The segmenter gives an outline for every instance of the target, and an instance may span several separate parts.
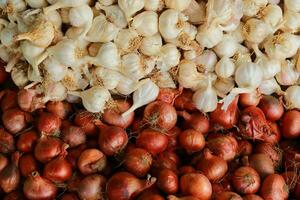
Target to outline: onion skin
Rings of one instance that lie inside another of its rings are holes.
[[[25,154],[23,155],[22,155],[20,159],[20,163],[19,165],[20,171],[22,176],[26,177],[32,173],[33,172],[38,170],[38,164],[36,160],[33,155],[34,154]]]
[[[38,141],[36,145],[34,150],[34,154],[37,160],[43,163],[45,163],[49,161],[53,158],[60,154],[62,150],[62,147],[63,143],[59,138],[46,136],[42,135],[42,136]]]
[[[52,113],[56,115],[61,119],[67,119],[67,118],[72,111],[72,107],[70,103],[62,101],[58,101],[54,102],[52,101],[47,103],[46,108],[49,113]]]
[[[264,96],[260,101],[259,105],[258,106],[264,113],[266,118],[271,121],[276,121],[280,119],[284,113],[284,108],[282,102],[276,98],[272,96]]]
[[[16,108],[18,107],[17,96],[17,92],[12,90],[5,90],[4,93],[4,95],[1,100],[1,109],[3,112],[9,109]]]
[[[260,185],[260,177],[259,175],[253,168],[249,167],[240,167],[233,173],[231,178],[232,180],[232,184],[233,186],[239,194],[252,194],[256,193],[259,189]]]
[[[106,157],[100,150],[96,149],[85,149],[81,154],[77,162],[77,165],[79,169],[82,174],[86,175],[102,171],[106,166],[107,162]]]
[[[17,98],[19,107],[24,111],[28,112],[32,112],[38,109],[43,108],[45,107],[44,103],[42,99],[38,97],[39,95],[35,89],[23,89],[18,92],[18,96]],[[42,96],[41,94],[40,96]]]
[[[72,193],[68,193],[64,194],[61,198],[61,200],[79,200],[79,199],[76,194]]]
[[[160,171],[164,169],[168,169],[172,170],[172,171],[177,173],[178,169],[177,170],[178,164],[173,159],[169,157],[163,156],[160,154],[157,159],[154,160],[152,165],[151,168],[151,174],[156,177],[159,176]]]
[[[289,193],[291,193],[295,192],[295,188],[296,188],[298,181],[299,183],[299,179],[298,175],[299,176],[296,172],[292,171],[286,171],[280,175],[284,178],[285,182],[287,185],[289,189]]]
[[[15,152],[12,156],[11,162],[1,171],[0,176],[0,186],[5,193],[7,193],[11,192],[16,189],[17,189],[18,186],[20,181],[20,173],[18,168],[20,156],[20,154],[19,152]]]
[[[77,161],[82,152],[87,148],[86,144],[83,144],[75,148],[70,149],[68,152],[67,158],[70,163],[71,164],[73,168],[77,168]]]
[[[186,130],[181,132],[179,136],[179,142],[182,147],[189,153],[200,151],[204,148],[205,144],[205,139],[202,133],[198,131],[192,129],[188,129]]]
[[[123,150],[126,146],[128,142],[128,136],[124,129],[114,126],[107,126],[100,128],[100,132],[98,142],[100,148],[106,156],[111,156],[118,153]]]
[[[269,143],[258,143],[260,144],[256,145],[254,153],[263,153],[269,156],[272,161],[275,168],[279,167],[279,166],[281,163],[282,157],[281,150],[273,145]]]
[[[192,100],[192,99],[194,92],[190,90],[184,89],[181,95],[178,96],[175,100],[174,105],[177,111],[178,110],[195,111],[197,111],[197,109],[195,105]]]
[[[166,200],[159,194],[154,194],[142,193],[137,200]]]
[[[249,160],[249,166],[256,170],[262,179],[269,175],[275,173],[275,171],[274,167],[273,162],[268,155],[261,153],[257,154],[254,154],[250,155]]]
[[[281,138],[281,134],[280,129],[277,123],[268,121],[268,126],[269,124],[270,131],[265,133],[262,137],[262,140],[265,142],[270,143],[274,145],[278,144],[278,142],[279,142]]]
[[[9,163],[9,161],[4,155],[0,154],[0,174],[1,172]]]
[[[0,128],[0,153],[2,153],[6,154],[14,152],[15,148],[15,145],[13,136],[7,132],[2,128]]]
[[[92,174],[94,175],[90,175],[81,180],[79,184],[77,189],[77,193],[80,199],[91,200],[95,200],[104,199],[103,194],[105,191],[106,182],[107,182],[106,178],[104,176],[96,174]]]
[[[288,199],[288,188],[282,176],[277,174],[270,174],[272,175],[268,175],[263,182],[262,185],[260,192],[261,197],[266,200],[283,200]]]
[[[2,116],[2,121],[4,126],[10,133],[15,134],[25,129],[27,125],[27,123],[31,121],[31,116],[23,111],[17,108],[13,108],[5,111]]]
[[[124,100],[115,100],[114,103],[116,104],[115,107],[105,109],[102,118],[103,116],[103,121],[108,124],[113,126],[117,126],[122,128],[126,128],[130,126],[132,124],[134,117],[134,112],[132,112],[129,114],[123,117],[122,114],[124,112],[128,110],[131,106],[131,105],[128,101]]]
[[[195,168],[191,166],[185,165],[186,166],[181,166],[179,169],[179,175],[183,175],[189,173],[195,173],[196,171],[196,169]]]
[[[70,163],[65,159],[65,155],[60,155],[46,164],[44,167],[43,176],[49,180],[50,180],[55,183],[61,183],[66,181],[70,179],[72,175],[72,167]]]
[[[200,132],[205,135],[208,133],[210,126],[208,118],[202,114],[198,112],[195,112],[191,114],[185,111],[177,111],[177,113],[178,115],[183,117],[185,121],[184,122],[184,127],[191,129],[193,129]]]
[[[207,149],[205,149],[196,167],[196,169],[201,171],[211,182],[215,182],[215,181],[219,180],[224,177],[227,172],[228,169],[227,162],[221,158],[217,156],[212,155],[210,151]]]
[[[228,107],[227,110],[222,110],[222,108],[223,104],[219,103],[217,107],[214,111],[210,113],[210,121],[213,126],[212,128],[215,130],[226,129],[230,129],[234,127],[237,123],[238,119],[238,113],[239,111],[237,106],[239,98],[238,95],[231,103]]]
[[[5,200],[24,200],[25,198],[21,191],[16,190],[14,191],[13,191],[5,195],[6,196],[2,199]]]
[[[56,115],[52,113],[43,113],[39,116],[37,124],[37,129],[42,133],[49,135],[54,135],[58,133],[60,129],[61,123],[61,119]]]
[[[157,131],[150,129],[144,129],[139,135],[136,141],[136,146],[142,148],[143,148],[153,155],[157,155],[157,154],[162,152],[165,151],[168,145],[168,137],[164,134],[158,131]]]
[[[132,173],[133,174],[138,177],[143,177],[147,174],[151,167],[152,163],[152,157],[150,153],[145,150],[141,148],[135,148],[126,153],[126,154],[124,158],[124,165],[128,172]]]
[[[182,93],[183,89],[183,87],[179,87],[178,89],[166,88],[160,88],[159,93],[159,94],[156,100],[158,101],[162,101],[171,105],[173,105],[175,101],[176,98]]]
[[[169,200],[200,200],[198,198],[191,196],[177,197],[173,195],[170,195],[166,198]]]
[[[252,153],[253,149],[252,145],[249,141],[245,140],[239,140],[238,143],[238,154],[239,156],[243,156],[250,155]]]
[[[218,196],[214,199],[217,200],[243,200],[241,196],[236,193],[228,191],[229,192],[223,192],[217,195]]]
[[[3,84],[8,80],[9,76],[10,78],[9,73],[6,72],[4,66],[7,64],[5,63],[1,60],[0,63],[0,84]]]
[[[233,136],[229,135],[215,134],[211,134],[208,139],[207,146],[208,148],[213,154],[222,158],[226,161],[229,161],[233,159],[237,155],[238,149],[238,145],[237,141]]]
[[[17,149],[20,151],[25,153],[32,152],[36,143],[38,139],[38,134],[37,132],[33,130],[30,130],[26,132],[21,134],[18,139],[17,142]]]
[[[181,129],[176,126],[175,127],[168,131],[167,135],[168,139],[168,145],[167,149],[174,149],[178,147],[179,145],[178,136],[181,132]]]
[[[156,101],[147,105],[144,111],[143,120],[147,123],[153,128],[160,130],[169,130],[173,128],[176,124],[177,120],[177,114],[175,108],[171,105],[162,101]]]
[[[242,107],[257,106],[259,103],[261,98],[261,94],[257,91],[256,92],[250,93],[244,93],[239,95],[239,102]]]
[[[77,126],[69,125],[71,126],[67,126],[62,129],[62,140],[66,143],[72,148],[80,145],[86,142],[86,135],[81,127]]]
[[[282,123],[281,130],[282,131],[283,137],[287,138],[292,139],[298,138],[300,135],[300,112],[296,110],[290,110],[292,111],[287,111],[284,115],[282,119]]]
[[[30,176],[28,176],[24,183],[23,188],[24,195],[29,199],[32,200],[51,200],[55,198],[57,193],[57,189],[55,185],[53,183],[46,179],[40,176],[38,172],[34,171]]]
[[[263,200],[260,196],[253,194],[249,194],[251,195],[247,195],[243,196],[243,200]]]
[[[158,188],[160,188],[164,193],[169,194],[173,194],[177,193],[179,187],[179,183],[177,175],[172,170],[168,169],[165,169],[161,170],[158,177],[157,178],[157,184]]]
[[[133,175],[127,172],[119,172],[117,173],[116,173],[109,179],[107,184],[106,189],[107,196],[109,200],[129,200],[134,198],[138,195],[144,190],[150,187],[156,182],[156,178],[153,178],[153,177],[149,180],[141,180],[137,178]]]
[[[95,120],[94,115],[91,113],[87,111],[79,111],[76,115],[74,121],[75,125],[81,127],[88,136],[96,135],[98,130],[94,122]]]
[[[211,198],[212,192],[212,188],[211,184],[207,178],[203,175],[198,173],[189,173],[191,174],[186,174],[181,177],[180,180],[180,185],[181,191],[183,195],[191,195],[198,198],[200,200],[207,200]]]

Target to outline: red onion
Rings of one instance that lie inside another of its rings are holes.
[[[119,127],[113,126],[102,126],[100,129],[99,139],[98,141],[100,149],[102,150],[105,155],[110,156],[111,156],[120,152],[124,149],[127,144],[128,140],[128,136],[125,130]]]
[[[87,111],[79,111],[76,115],[74,121],[75,125],[80,126],[84,131],[87,135],[96,135],[98,130],[94,122],[95,120],[94,115],[91,113]]]
[[[288,188],[283,177],[281,175],[275,174],[271,174],[266,177],[263,182],[262,185],[260,192],[260,194],[263,199],[282,200],[288,199]]]
[[[86,135],[81,127],[77,126],[69,125],[71,126],[65,126],[62,130],[62,140],[70,146],[71,148],[74,147],[78,146],[86,142]]]
[[[238,143],[238,155],[241,156],[249,155],[252,153],[253,147],[252,149],[252,145],[249,141],[245,140],[239,140]]]
[[[46,106],[47,111],[56,115],[61,119],[67,119],[67,118],[72,111],[72,107],[70,103],[62,101],[59,101],[55,102],[48,102]]]
[[[148,172],[149,171],[152,164],[152,157],[150,153],[149,153],[145,150],[141,148],[134,148],[125,154],[124,161],[124,165],[127,170],[128,171],[138,177],[144,177]]]
[[[290,110],[292,111],[287,111],[284,115],[282,119],[282,124],[281,128],[283,136],[286,138],[291,138],[289,139],[298,138],[300,135],[300,112],[296,110]]]
[[[123,128],[126,128],[130,126],[133,121],[134,117],[134,112],[132,112],[129,114],[123,117],[122,114],[123,113],[128,110],[131,106],[131,105],[128,101],[119,99],[121,100],[115,100],[114,103],[116,104],[111,107],[106,109],[105,109],[102,118],[103,116],[103,121],[111,125],[116,126]]]
[[[258,154],[252,154],[249,158],[249,166],[250,166],[255,169],[262,178],[263,178],[270,174],[274,174],[275,170],[274,167],[273,162],[267,154],[260,153]]]
[[[177,114],[175,108],[171,105],[167,103],[160,101],[156,101],[147,105],[144,111],[144,121],[150,125],[153,128],[160,130],[169,130],[173,128],[176,124],[177,120]]]
[[[141,194],[137,199],[138,200],[165,200],[158,190],[155,188],[151,188],[144,190]]]
[[[210,120],[212,127],[214,130],[227,129],[233,128],[237,123],[238,117],[238,113],[239,111],[237,106],[239,97],[237,96],[228,107],[227,110],[222,110],[222,108],[223,104],[219,103],[217,107],[214,111],[210,113]]]
[[[203,175],[199,173],[190,173],[183,175],[180,179],[180,188],[183,195],[191,195],[198,198],[200,200],[208,200],[211,198],[212,194],[212,188],[211,184],[207,178]]]
[[[75,148],[73,148],[68,151],[68,155],[67,156],[68,160],[71,164],[73,168],[77,168],[77,161],[82,152],[87,148],[86,145],[87,144],[83,144]]]
[[[107,162],[106,157],[100,150],[96,149],[85,149],[81,154],[77,162],[77,165],[79,169],[82,174],[86,175],[102,171],[106,166]]]
[[[175,127],[168,131],[167,135],[168,139],[168,149],[173,149],[178,147],[179,146],[178,142],[179,144],[178,140],[178,136],[181,132],[181,129],[176,126]]]
[[[160,88],[159,93],[159,94],[156,100],[158,101],[162,101],[171,105],[173,105],[175,101],[176,98],[182,93],[183,89],[183,87],[179,87],[178,89],[166,88]]]
[[[280,141],[281,137],[281,133],[278,125],[276,124],[278,123],[268,121],[268,126],[269,124],[270,131],[268,131],[262,136],[262,140],[265,142],[270,143],[274,145],[275,145]]]
[[[264,96],[260,101],[260,102],[258,106],[264,113],[267,119],[271,121],[275,121],[279,120],[282,116],[284,112],[284,108],[282,102],[276,98],[272,96]]]
[[[189,153],[200,151],[204,148],[205,144],[205,139],[201,132],[192,129],[188,129],[186,130],[181,132],[179,136],[179,141],[181,146]]]
[[[28,177],[27,178],[24,183],[23,188],[24,195],[29,199],[32,200],[39,200],[41,199],[46,200],[50,200],[55,199],[57,193],[57,189],[55,185],[53,183],[46,179],[40,176],[38,172],[36,171],[35,171]]]
[[[285,182],[287,185],[289,189],[289,192],[290,194],[295,192],[295,189],[299,181],[299,174],[298,176],[297,172],[293,171],[286,171],[280,175],[284,178]]]
[[[256,92],[249,93],[245,93],[238,95],[240,96],[239,98],[239,102],[243,107],[256,106],[259,104],[261,97],[261,95],[259,91],[254,91]]]
[[[9,78],[10,77],[9,73],[6,72],[4,66],[7,64],[5,63],[1,60],[0,63],[0,84],[4,84]]]
[[[5,89],[4,94],[1,100],[1,109],[3,112],[9,109],[16,108],[18,107],[17,96],[17,92],[12,90],[6,90]]]
[[[192,100],[192,99],[194,92],[190,90],[184,89],[181,95],[178,96],[175,100],[174,105],[177,111],[178,110],[182,110],[193,111],[197,111],[197,109],[195,105]]]
[[[17,108],[13,108],[5,111],[4,112],[2,116],[3,125],[10,133],[15,134],[25,129],[26,127],[28,122],[29,122],[32,120],[31,115]]]
[[[150,129],[144,129],[139,135],[136,141],[136,146],[142,148],[143,148],[153,155],[155,155],[164,151],[165,151],[168,145],[168,137],[164,134],[158,131],[157,131]]]
[[[7,153],[12,153],[15,149],[15,145],[13,136],[7,132],[2,128],[0,128],[0,153],[9,154]]]
[[[76,194],[72,193],[65,193],[61,198],[61,200],[79,200],[79,199]]]
[[[1,172],[9,163],[9,161],[4,155],[0,154],[0,174]]]
[[[280,166],[282,158],[282,154],[280,149],[277,147],[269,143],[258,143],[260,144],[256,145],[254,153],[263,153],[269,156],[270,158],[273,162],[274,167],[276,168]]]
[[[148,180],[141,180],[137,178],[133,175],[127,172],[117,172],[109,179],[106,188],[106,193],[109,200],[129,200],[134,198],[140,193],[144,190],[150,187],[156,182],[156,178],[153,178],[153,177]]]
[[[36,145],[34,150],[34,154],[37,160],[43,163],[45,163],[49,161],[53,158],[60,154],[62,150],[62,147],[63,143],[59,138],[42,135],[40,139],[38,141]]]
[[[20,171],[22,175],[22,176],[26,177],[32,173],[33,172],[38,170],[38,164],[36,160],[33,155],[34,154],[25,154],[21,156],[20,160],[19,169],[20,167]]]
[[[223,192],[217,195],[218,196],[214,199],[217,200],[243,200],[241,196],[233,192],[227,191],[228,192]]]
[[[253,194],[249,194],[251,195],[247,195],[243,196],[243,200],[263,200],[260,196]]]
[[[243,194],[252,194],[256,193],[259,189],[260,185],[260,177],[259,175],[253,168],[245,166],[246,167],[241,167],[234,171],[231,178],[232,180],[232,184],[238,193]]]
[[[195,112],[191,114],[187,113],[189,112],[183,111],[178,111],[177,113],[178,115],[183,117],[185,121],[184,124],[185,127],[188,128],[193,129],[200,132],[205,135],[208,133],[209,129],[209,121],[207,117],[202,114],[198,112]]]
[[[167,199],[170,200],[198,200],[200,199],[193,196],[187,196],[181,197],[177,197],[173,195],[169,195]]]
[[[165,169],[169,169],[175,172],[179,171],[177,169],[178,164],[172,158],[164,156],[161,153],[154,161],[151,167],[151,174],[156,177],[158,176],[161,170]]]
[[[2,199],[5,200],[24,200],[25,198],[22,192],[20,191],[15,190],[17,191],[13,191],[5,195],[6,196]]]
[[[14,191],[12,190],[16,190],[19,184],[20,180],[20,173],[18,168],[20,156],[20,152],[16,152],[12,154],[11,162],[1,171],[0,176],[0,186],[5,193],[8,193]]]
[[[207,149],[205,149],[198,163],[196,168],[202,172],[210,181],[214,182],[221,179],[223,177],[224,177],[228,169],[227,162],[221,158],[217,156],[212,155],[210,151]]]
[[[60,129],[61,123],[61,119],[56,115],[52,113],[48,113],[44,112],[39,116],[37,124],[37,129],[41,132],[48,135],[54,135],[58,133]]]
[[[195,173],[196,171],[194,167],[187,165],[183,166],[182,165],[179,169],[179,175],[182,175],[190,173]]]
[[[165,169],[161,170],[158,177],[157,178],[157,185],[164,193],[169,194],[173,194],[177,193],[179,186],[177,174],[172,171],[173,170],[168,169]]]
[[[17,149],[20,151],[25,153],[32,152],[35,145],[38,139],[38,134],[37,132],[33,130],[30,130],[25,132],[20,135],[17,141]]]
[[[77,189],[77,193],[81,200],[82,199],[89,200],[93,200],[104,199],[104,195],[106,183],[107,181],[105,177],[101,175],[95,174],[87,176],[85,178],[81,180],[79,184]]]
[[[39,95],[35,89],[23,89],[18,92],[18,104],[20,108],[24,111],[28,112],[32,112],[38,109],[43,108],[45,107],[44,103],[41,97],[40,98],[38,97],[42,95]]]

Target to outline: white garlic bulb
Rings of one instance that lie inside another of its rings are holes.
[[[259,19],[253,18],[249,18],[251,19],[247,20],[243,27],[243,33],[246,40],[252,43],[257,44],[261,43],[271,32],[272,34],[272,29],[270,25],[263,21]]]
[[[165,0],[166,7],[178,10],[178,11],[182,11],[186,10],[189,6],[191,2],[191,0]]]
[[[92,84],[95,85],[103,85],[106,89],[111,90],[115,89],[120,81],[120,80],[122,76],[119,72],[109,69],[102,67],[97,67],[94,71],[95,77],[96,75],[95,79]]]
[[[42,8],[46,6],[48,5],[46,4],[48,4],[46,0],[25,0],[25,1],[30,7],[35,8]]]
[[[68,91],[83,90],[89,85],[89,82],[85,79],[83,77],[81,73],[81,71],[74,70],[70,69],[67,69],[66,75],[64,77],[61,82],[65,87]]]
[[[295,11],[296,12],[300,12],[300,1],[298,0],[284,0],[284,5],[287,10]]]
[[[114,41],[117,46],[122,52],[129,53],[134,51],[138,49],[141,43],[142,38],[139,35],[134,29],[122,29],[117,35],[117,36]]]
[[[260,8],[264,8],[268,3],[268,0],[245,0],[243,1],[244,5],[244,12],[243,12],[245,16],[252,17],[253,17],[262,9]]]
[[[81,27],[86,26],[87,23],[92,24],[93,16],[93,12],[90,6],[86,5],[82,5],[82,6],[75,7],[70,9],[69,12],[69,20],[71,25],[75,27]]]
[[[118,0],[118,4],[119,6],[123,11],[126,16],[127,20],[130,21],[132,16],[137,12],[144,8],[145,2],[145,0]]]
[[[160,52],[158,55],[157,61],[156,63],[156,67],[162,71],[167,71],[171,68],[176,66],[179,64],[181,55],[179,51],[175,45],[173,44],[166,44],[161,47]]]
[[[281,62],[279,60],[275,59],[271,59],[266,56],[263,53],[263,56],[257,56],[255,63],[257,63],[260,67],[263,72],[263,80],[270,79],[276,75],[276,74],[280,72],[281,68]]]
[[[250,62],[244,62],[246,63],[242,63],[237,69],[235,73],[235,81],[240,88],[257,88],[261,83],[263,79],[263,73],[261,69],[257,64]]]
[[[214,51],[210,50],[204,50],[202,54],[193,59],[193,60],[200,70],[204,72],[213,72],[215,70],[215,66],[217,62],[217,56]]]
[[[282,24],[283,18],[283,14],[281,9],[280,6],[279,6],[275,4],[269,4],[268,6],[263,9],[260,13],[262,15],[261,17],[263,21],[269,24],[274,28],[276,28],[281,22]]]
[[[223,78],[228,78],[232,76],[234,74],[235,70],[235,65],[231,58],[226,57],[222,57],[218,62],[215,67],[215,71],[218,77]]]
[[[299,99],[300,93],[300,86],[296,85],[292,86],[290,86],[285,92],[285,96],[284,96],[286,103],[286,107],[290,109],[291,109],[295,108],[300,109],[300,97]]]
[[[39,60],[40,58],[43,54],[45,50],[45,48],[40,47],[33,44],[32,42],[28,41],[23,41],[20,43],[20,47],[23,55],[27,62],[32,65],[35,66],[39,65],[41,61]]]
[[[76,7],[84,5],[88,3],[90,1],[88,0],[58,0],[56,1],[51,5],[47,7],[44,7],[43,10],[45,14],[46,14],[54,10],[61,9],[61,8]]]
[[[118,5],[104,6],[103,6],[96,4],[96,7],[98,7],[103,10],[104,10],[106,18],[107,18],[109,22],[113,23],[115,25],[119,28],[126,28],[127,24],[126,16],[125,15]]]
[[[160,88],[176,88],[176,84],[175,84],[173,79],[172,78],[172,77],[169,72],[159,72],[152,77],[151,78],[159,87]]]
[[[44,81],[42,85],[43,86],[44,96],[43,98],[44,102],[51,101],[63,101],[67,96],[67,91],[63,84],[60,82]]]
[[[219,57],[231,57],[237,52],[239,45],[239,43],[232,37],[228,35],[227,35],[225,36],[224,36],[223,40],[214,47],[214,50],[218,56]]]
[[[60,30],[62,25],[62,20],[60,15],[58,11],[54,10],[56,11],[49,12],[46,16],[47,19],[52,23],[55,28],[56,31]]]
[[[190,23],[191,22],[192,24],[196,24],[196,25],[204,23],[206,14],[206,5],[205,3],[201,1],[202,2],[198,2],[195,0],[191,0],[191,1],[188,8],[183,11],[183,15],[184,13],[188,18]]]
[[[198,28],[198,33],[196,37],[196,39],[202,47],[212,48],[222,41],[224,35],[222,30],[220,27],[213,24],[208,25],[206,24],[202,25]]]
[[[300,13],[293,11],[289,10],[285,10],[284,15],[284,20],[283,18],[284,23],[282,27],[281,26],[281,30],[294,33],[294,32],[298,32],[300,29]]]
[[[99,3],[105,6],[109,6],[115,3],[117,1],[115,0],[98,0]]]
[[[299,79],[300,73],[296,70],[295,66],[295,62],[287,60],[283,61],[282,62],[281,69],[279,73],[276,74],[276,79],[280,85],[282,85],[287,86],[296,84],[297,80]]]
[[[129,95],[136,90],[137,90],[137,89],[142,83],[141,81],[135,80],[132,79],[123,75],[122,75],[118,84],[116,88],[116,91],[122,95],[127,95],[125,96]]]
[[[11,73],[11,77],[15,85],[21,88],[25,87],[28,83],[29,82],[27,74],[27,70],[28,66],[26,66],[26,63],[19,63],[12,69]]]
[[[158,16],[156,12],[150,11],[145,11],[139,14],[134,17],[131,25],[139,34],[146,37],[148,36],[152,36],[158,32]]]
[[[260,87],[259,85],[259,90],[262,94],[266,95],[270,95],[274,93],[278,93],[281,92],[281,89],[279,85],[275,79],[276,78],[273,78],[265,80],[262,81]]]
[[[214,86],[216,92],[219,97],[223,98],[234,88],[235,84],[234,79],[232,77],[228,78],[219,78],[218,76],[218,78],[214,84],[213,86]]]
[[[0,36],[1,44],[7,47],[14,45],[15,41],[15,39],[14,39],[18,32],[17,28],[18,27],[14,25],[16,24],[12,24],[12,23],[10,24],[4,28],[2,30],[0,34]]]
[[[200,82],[204,80],[202,79],[206,76],[197,71],[197,67],[195,63],[187,60],[182,60],[179,65],[178,68],[179,68],[178,75],[178,80],[179,84],[185,88],[196,88],[198,87]]]
[[[47,72],[47,77],[56,82],[59,81],[60,81],[64,78],[67,73],[67,67],[63,65],[53,58],[51,57],[50,57],[45,60],[44,60],[43,64],[44,68]]]
[[[164,0],[145,0],[145,2],[144,9],[150,11],[161,11],[164,7]]]
[[[159,54],[162,46],[162,39],[159,33],[158,33],[154,35],[149,37],[145,37],[142,39],[140,47],[139,46],[139,51],[143,54],[147,56],[155,56]]]

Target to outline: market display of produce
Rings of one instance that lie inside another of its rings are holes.
[[[170,200],[275,200],[300,199],[300,51],[300,0],[97,0],[1,0],[0,5],[1,12],[0,30],[0,199],[7,200]]]

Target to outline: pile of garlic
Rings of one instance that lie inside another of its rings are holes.
[[[156,99],[160,88],[175,88],[180,86],[194,90],[193,102],[201,112],[210,112],[216,109],[218,102],[224,102],[223,106],[224,110],[239,93],[250,93],[259,91],[264,94],[273,94],[284,95],[288,108],[300,108],[300,62],[299,58],[300,36],[296,35],[300,29],[300,0],[233,0],[80,0],[2,0],[0,4],[2,12],[0,20],[0,58],[7,62],[6,71],[10,72],[14,83],[21,88],[33,88],[43,97],[41,101],[67,100],[74,103],[80,100],[88,111],[97,113],[102,112],[115,95],[127,96],[132,95],[133,105],[124,115]]]

